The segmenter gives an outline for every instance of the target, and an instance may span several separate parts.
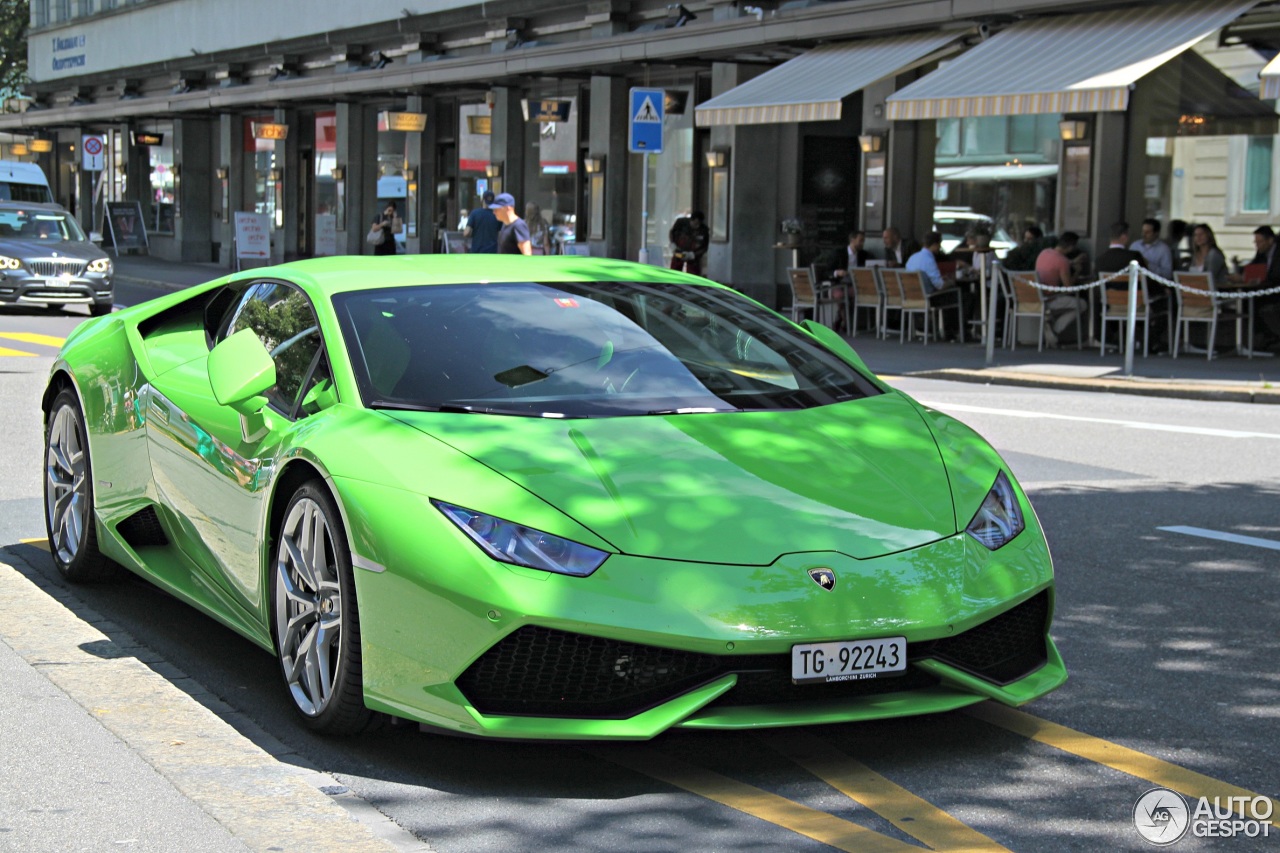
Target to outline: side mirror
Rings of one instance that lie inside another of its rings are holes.
[[[215,400],[221,405],[228,406],[243,415],[252,415],[265,407],[267,400],[264,394],[277,383],[274,362],[257,336],[251,329],[243,329],[216,345],[210,353],[208,360],[208,373]]]
[[[806,319],[802,321],[800,325],[813,336],[825,347],[836,355],[854,366],[865,375],[870,378],[881,388],[885,390],[889,389],[864,362],[851,345],[832,329],[815,321]]]

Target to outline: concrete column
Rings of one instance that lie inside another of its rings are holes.
[[[629,88],[625,79],[606,77],[592,77],[590,84],[590,110],[588,134],[590,156],[604,157],[604,238],[589,242],[591,255],[622,259],[627,257],[628,217],[628,179],[630,155],[627,147]],[[590,234],[590,210],[582,210],[587,219],[580,221],[579,233],[585,238]],[[589,176],[583,175],[587,188],[589,194]]]
[[[376,124],[365,130],[365,109],[361,104],[339,103],[336,107],[336,164],[345,170],[345,230],[340,228],[337,235],[338,253],[343,254],[364,254],[364,234],[376,213]],[[369,162],[364,162],[367,151]]]
[[[712,279],[729,284],[766,305],[776,306],[778,285],[785,282],[785,268],[790,264],[790,254],[773,248],[779,237],[779,220],[797,214],[799,198],[798,193],[799,147],[797,126],[769,124],[711,128],[711,147],[729,151],[729,242],[712,244],[708,252],[706,274]],[[714,63],[712,70],[712,95],[718,95],[757,75],[761,70],[727,63]]]
[[[292,129],[286,139],[275,141],[275,165],[282,175],[280,197],[276,200],[280,210],[277,216],[281,226],[276,229],[272,251],[273,261],[278,263],[298,259],[298,218],[306,213],[299,210],[299,181],[307,178],[297,173],[297,169],[300,159],[298,155],[299,145],[298,115],[296,110],[278,108],[273,111],[273,122],[284,124]]]
[[[174,121],[174,165],[178,170],[178,214],[175,218],[175,241],[179,259],[185,262],[209,262],[211,258],[211,244],[213,240],[213,195],[215,181],[213,160],[213,122],[202,118],[189,118]]]
[[[495,192],[509,192],[516,196],[517,212],[522,211],[524,202],[519,196],[525,171],[524,119],[520,101],[522,94],[518,89],[501,87],[493,89],[495,97],[492,113],[490,161],[504,165],[500,188]]]
[[[1131,238],[1135,239],[1140,235],[1141,208],[1133,209],[1128,204],[1125,181],[1128,160],[1127,141],[1128,116],[1122,112],[1095,113],[1092,123],[1092,166],[1091,219],[1094,224],[1093,258],[1109,245],[1109,231],[1111,224],[1122,219],[1129,221],[1132,230]]]
[[[407,150],[408,168],[414,171],[414,180],[407,183],[418,186],[412,196],[414,231],[406,234],[406,253],[433,252],[434,238],[434,226],[430,219],[430,212],[428,191],[434,191],[435,181],[429,170],[433,167],[434,159],[432,155],[435,146],[437,117],[431,107],[433,102],[418,95],[410,95],[406,100],[406,111],[427,114],[427,127],[422,133],[409,133]],[[407,209],[405,215],[410,215]]]

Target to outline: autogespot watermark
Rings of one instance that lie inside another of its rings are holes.
[[[1159,846],[1171,845],[1189,834],[1198,838],[1232,838],[1242,836],[1250,838],[1269,838],[1273,824],[1274,802],[1268,797],[1260,796],[1200,797],[1191,808],[1180,793],[1164,788],[1153,788],[1142,795],[1134,805],[1133,818],[1135,828],[1145,840]]]

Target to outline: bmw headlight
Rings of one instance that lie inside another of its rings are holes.
[[[610,556],[607,552],[511,522],[432,499],[433,504],[495,560],[545,571],[580,577],[591,575]]]
[[[984,546],[993,551],[998,549],[1016,537],[1025,527],[1022,511],[1012,486],[1004,472],[1000,472],[987,496],[966,529],[969,534]]]
[[[102,258],[91,261],[87,267],[87,271],[93,273],[110,273],[112,270],[112,261],[108,258]]]
[[[0,255],[0,269],[22,269],[22,262],[16,258]]]

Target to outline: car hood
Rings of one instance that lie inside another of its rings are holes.
[[[464,414],[384,412],[446,443],[518,483],[601,536],[624,553],[648,557],[765,566],[787,552],[838,551],[861,560],[913,548],[956,532],[948,476],[931,432],[909,400],[894,392],[846,403],[801,410],[563,420]],[[501,516],[502,507],[467,507]]]
[[[34,240],[10,239],[0,241],[0,254],[20,258],[36,258],[67,257],[85,260],[94,260],[108,256],[91,242],[71,241],[61,241],[57,242]]]

